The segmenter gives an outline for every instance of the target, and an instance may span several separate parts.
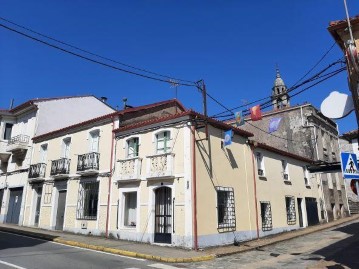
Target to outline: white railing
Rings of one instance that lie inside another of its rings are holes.
[[[140,179],[141,171],[141,167],[142,159],[138,157],[134,157],[136,158],[131,158],[120,160],[117,161],[116,168],[117,171],[116,176],[119,181],[132,180]]]
[[[147,158],[147,178],[154,178],[173,177],[174,175],[174,154],[172,153],[166,153],[162,154],[158,154],[145,157]]]

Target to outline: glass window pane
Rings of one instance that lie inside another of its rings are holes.
[[[125,193],[124,216],[124,225],[127,226],[136,227],[136,221],[137,201],[137,192],[128,192],[130,193]]]

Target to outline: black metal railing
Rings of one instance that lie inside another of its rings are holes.
[[[11,138],[8,142],[8,145],[15,144],[28,144],[29,142],[29,137],[28,135],[24,135],[20,134],[20,135],[15,136]]]
[[[27,176],[31,179],[36,178],[44,178],[45,176],[46,168],[46,164],[44,163],[40,163],[36,164],[30,165],[29,172],[29,176]]]
[[[100,154],[96,152],[90,152],[92,153],[83,154],[78,156],[77,169],[77,171],[82,172],[80,171],[95,170],[99,170],[99,160]]]
[[[70,161],[72,160],[65,158],[60,158],[62,159],[54,160],[51,163],[51,169],[50,174],[51,176],[55,175],[64,174],[69,174],[70,166]]]

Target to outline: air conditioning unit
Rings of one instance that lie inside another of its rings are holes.
[[[264,173],[263,169],[258,169],[258,174],[259,176],[263,176],[264,174]]]
[[[87,229],[87,221],[82,221],[81,224],[81,229]]]
[[[289,175],[285,173],[283,175],[284,180],[289,180]]]

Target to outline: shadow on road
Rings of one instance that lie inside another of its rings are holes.
[[[345,239],[339,241],[326,247],[314,252],[314,254],[318,254],[325,257],[325,261],[332,261],[337,263],[334,268],[345,268],[342,266],[346,266],[350,268],[359,268],[359,257],[357,256],[359,252],[359,223],[352,223],[352,224],[332,230],[335,231],[339,231],[351,235],[351,236]]]

